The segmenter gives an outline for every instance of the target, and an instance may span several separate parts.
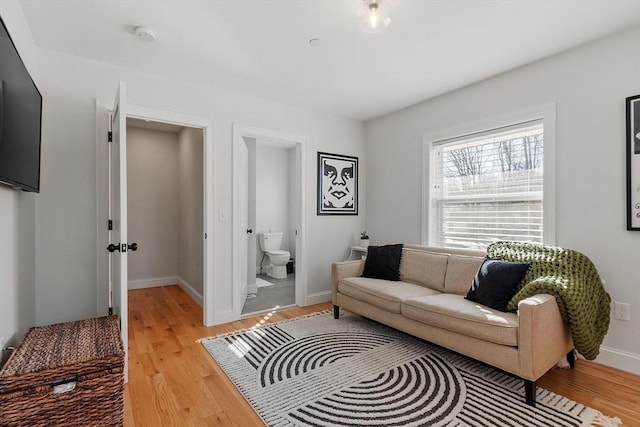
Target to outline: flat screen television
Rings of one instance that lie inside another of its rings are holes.
[[[25,66],[15,46],[1,17],[0,18],[0,174],[0,182],[14,188],[37,193],[40,189],[41,118],[42,114],[42,97]]]

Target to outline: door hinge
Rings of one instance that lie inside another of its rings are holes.
[[[111,231],[113,230],[113,220],[109,219],[108,222],[108,230]]]
[[[113,133],[112,131],[108,131],[108,142],[113,142]]]

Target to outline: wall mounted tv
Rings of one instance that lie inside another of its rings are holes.
[[[0,182],[14,188],[32,192],[40,192],[40,158],[42,97],[26,68],[15,46],[1,17],[0,18],[0,174]]]

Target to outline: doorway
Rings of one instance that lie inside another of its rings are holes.
[[[129,256],[128,271],[128,290],[171,285],[177,285],[199,305],[203,305],[204,282],[203,228],[204,209],[203,204],[204,177],[203,156],[204,146],[203,129],[127,117],[127,173],[128,241],[137,243],[137,251]]]
[[[124,118],[147,120],[186,127],[198,128],[203,131],[203,186],[203,213],[199,221],[202,225],[203,231],[200,242],[203,254],[202,270],[203,282],[202,304],[203,308],[203,325],[208,326],[226,321],[230,317],[217,312],[214,302],[215,288],[214,280],[215,274],[215,244],[216,226],[215,221],[208,219],[208,213],[216,212],[214,179],[215,151],[214,138],[215,132],[214,123],[211,118],[160,110],[127,104],[120,99]],[[111,286],[112,256],[105,256],[106,252],[102,242],[109,243],[112,237],[110,214],[111,209],[109,194],[113,191],[109,179],[110,165],[108,161],[111,144],[107,142],[111,114],[115,111],[111,103],[96,99],[96,129],[97,133],[96,144],[96,190],[98,195],[97,204],[96,240],[101,243],[96,247],[97,273],[97,315],[106,315],[112,303],[122,299],[117,289]],[[125,301],[122,301],[121,324],[127,325]],[[126,297],[127,285],[117,287],[123,291]],[[126,284],[129,280],[126,275],[121,282]],[[121,253],[124,263],[128,253]],[[126,337],[126,330],[123,331],[123,341]],[[120,89],[124,88],[124,83],[120,83]],[[124,136],[126,146],[126,132]]]
[[[256,238],[248,240],[247,290],[248,294],[242,311],[242,315],[295,305],[295,280],[296,228],[295,223],[296,203],[296,143],[272,139],[243,137],[248,153],[248,224]]]
[[[269,310],[286,305],[306,305],[307,293],[306,209],[305,204],[306,197],[305,166],[307,137],[290,133],[234,124],[233,131],[233,222],[233,312],[239,318],[244,314]],[[281,248],[287,250],[294,261],[295,267],[288,262],[284,268],[292,272],[279,279],[268,276],[260,276],[260,264],[263,274],[269,274],[270,270],[268,257],[264,260],[259,240],[262,235],[269,232],[282,234]],[[257,179],[265,180],[265,176],[257,177],[261,167],[269,167],[267,163],[277,158],[280,165],[279,170],[285,163],[287,171],[268,175],[270,179],[280,175],[278,182],[261,182],[256,186]],[[249,294],[274,294],[264,305],[251,303],[244,310]],[[279,290],[283,298],[288,291],[286,282],[290,279],[293,283],[293,299],[277,303]],[[279,202],[288,204],[275,210],[280,212],[270,218],[264,213],[274,207],[269,201],[278,198]],[[264,280],[273,288],[260,292],[256,278]],[[261,162],[260,152],[264,153]],[[275,190],[275,186],[282,187]]]

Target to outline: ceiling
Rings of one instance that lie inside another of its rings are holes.
[[[224,90],[361,120],[374,118],[604,36],[640,23],[640,0],[380,0],[381,8],[387,7],[392,22],[383,32],[376,34],[363,33],[358,26],[356,11],[362,0],[20,0],[37,46],[119,65],[170,78],[208,85]],[[152,28],[158,38],[153,42],[146,42],[133,36],[134,27],[143,25]],[[308,41],[313,38],[320,39],[320,46],[312,47]]]

